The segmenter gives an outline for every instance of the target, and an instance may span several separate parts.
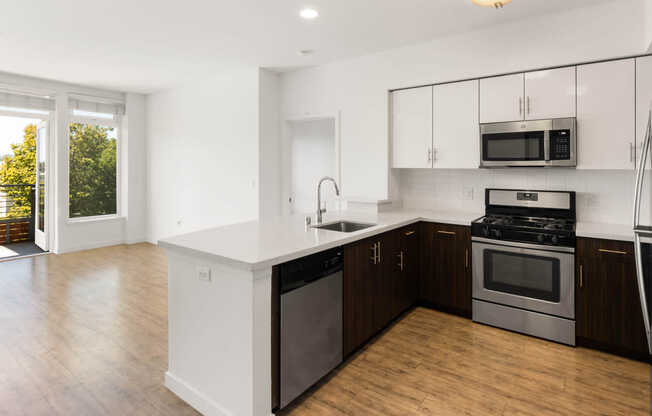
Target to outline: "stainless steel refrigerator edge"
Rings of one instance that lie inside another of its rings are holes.
[[[635,188],[633,220],[635,261],[640,300],[648,345],[648,350],[651,355],[652,351],[650,328],[650,316],[648,307],[650,299],[649,292],[649,287],[646,292],[646,284],[650,284],[650,279],[651,267],[644,268],[643,260],[643,240],[652,237],[652,225],[643,225],[640,223],[642,194],[645,175],[645,169],[650,151],[650,142],[652,138],[652,104],[648,116],[648,121],[646,131],[646,136],[642,148],[642,155],[637,166]],[[645,250],[649,257],[651,253],[647,250]],[[647,270],[648,276],[644,275]]]

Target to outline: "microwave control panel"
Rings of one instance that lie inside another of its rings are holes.
[[[550,136],[550,160],[569,160],[571,157],[571,130],[552,130],[549,132]]]

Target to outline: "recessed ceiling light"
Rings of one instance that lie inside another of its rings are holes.
[[[310,55],[314,53],[316,51],[312,49],[305,49],[303,50],[299,50],[298,53],[299,55],[304,56]]]
[[[474,4],[481,6],[488,7],[501,8],[505,5],[511,2],[513,0],[472,0]]]
[[[305,19],[311,20],[316,18],[320,15],[319,14],[316,10],[309,8],[305,8],[300,11],[300,16]]]

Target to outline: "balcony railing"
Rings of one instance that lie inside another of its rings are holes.
[[[35,203],[35,186],[30,184],[4,185],[0,184],[0,244],[5,244],[28,241],[34,241],[35,219],[36,210]]]

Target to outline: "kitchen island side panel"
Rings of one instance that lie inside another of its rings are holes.
[[[235,415],[255,416],[270,415],[271,391],[271,302],[271,269],[252,271],[231,267],[203,257],[168,249],[168,282],[169,362],[165,386],[204,415],[226,416]],[[200,279],[198,272],[202,270],[210,270],[210,281]]]

